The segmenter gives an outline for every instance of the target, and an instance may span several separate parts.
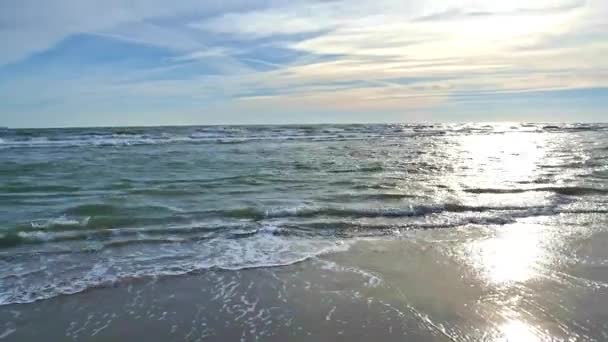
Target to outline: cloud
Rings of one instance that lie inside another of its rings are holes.
[[[214,18],[200,22],[191,23],[189,27],[209,32],[229,34],[236,34],[250,38],[259,38],[276,35],[288,35],[306,33],[332,29],[334,24],[328,17],[321,17],[312,14],[319,5],[311,7],[309,11],[302,12],[296,7],[287,7],[254,12],[240,13],[230,13]]]
[[[499,9],[494,11],[488,10],[477,10],[473,11],[460,8],[452,8],[439,12],[425,15],[414,19],[414,21],[421,22],[431,22],[451,20],[462,20],[493,16],[517,16],[540,15],[558,14],[584,8],[587,2],[586,0],[573,0],[567,2],[555,4],[551,4],[547,6],[539,7],[519,7],[508,9]]]
[[[184,34],[183,25],[174,25],[180,21],[155,26],[145,22],[148,20],[187,17],[208,17],[231,11],[249,10],[273,5],[282,1],[264,1],[254,2],[243,0],[204,1],[190,0],[180,0],[168,2],[160,0],[134,0],[130,1],[114,0],[83,0],[74,2],[69,0],[48,0],[42,4],[37,0],[0,1],[0,41],[4,42],[0,48],[0,65],[18,61],[32,54],[46,50],[73,34],[86,33],[101,33],[118,38],[171,47],[192,48],[195,44],[187,41],[188,37]],[[177,34],[169,34],[172,29]],[[168,28],[173,26],[177,29]]]
[[[141,115],[148,109],[169,108],[170,103],[190,113],[210,107],[230,111],[249,107],[256,110],[284,108],[290,110],[374,112],[441,108],[466,99],[491,98],[497,94],[514,94],[608,86],[608,62],[604,57],[608,52],[608,6],[603,0],[535,0],[510,2],[464,0],[410,0],[254,1],[144,1],[50,0],[43,6],[32,0],[0,2],[0,101],[0,113],[19,111],[35,113],[35,109],[73,111],[83,105],[117,111],[129,109]],[[74,37],[85,37],[96,47],[114,51],[112,59],[104,59],[105,53],[88,52]]]

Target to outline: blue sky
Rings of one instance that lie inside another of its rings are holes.
[[[228,0],[218,1],[98,0],[7,0],[0,3],[0,126],[22,127],[127,125],[351,122],[470,121],[608,121],[608,2],[601,0],[530,0],[526,1],[470,0],[320,0],[262,1]]]

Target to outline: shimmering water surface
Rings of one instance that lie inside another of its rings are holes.
[[[413,232],[424,231],[439,242],[435,245],[485,282],[499,286],[553,276],[553,266],[583,261],[577,251],[564,246],[564,236],[605,230],[608,211],[608,124],[509,124],[245,126],[8,130],[0,131],[0,304],[25,303],[141,278],[184,274],[212,269],[240,269],[288,265],[315,257],[348,250],[357,241],[407,240]],[[513,319],[500,327],[514,342],[542,334]],[[464,242],[453,246],[448,243],[451,235]],[[593,287],[605,284],[585,278]]]

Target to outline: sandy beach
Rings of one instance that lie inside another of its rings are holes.
[[[285,267],[231,271],[211,270],[179,277],[124,281],[110,288],[91,289],[83,293],[22,305],[0,306],[0,319],[3,323],[2,340],[7,341],[73,340],[80,341],[369,341],[376,339],[385,341],[601,341],[608,338],[608,271],[607,256],[608,232],[587,227],[553,226],[534,223],[519,223],[513,225],[494,227],[471,226],[448,230],[432,230],[409,232],[396,239],[370,239],[357,242],[348,251],[330,254]]]

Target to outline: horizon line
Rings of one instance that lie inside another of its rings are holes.
[[[155,128],[164,127],[168,128],[191,127],[226,127],[247,126],[251,127],[270,126],[314,126],[331,125],[338,126],[361,125],[413,125],[436,124],[523,124],[608,124],[608,121],[603,122],[579,121],[523,121],[501,120],[496,120],[492,121],[419,121],[397,122],[339,122],[291,123],[245,123],[239,124],[235,123],[223,124],[219,123],[209,124],[161,124],[139,125],[110,125],[88,126],[58,126],[36,127],[27,127],[23,126],[19,127],[4,126],[0,126],[0,129],[16,130],[25,129],[23,130],[50,129],[83,129],[98,128],[102,129],[115,128]]]

